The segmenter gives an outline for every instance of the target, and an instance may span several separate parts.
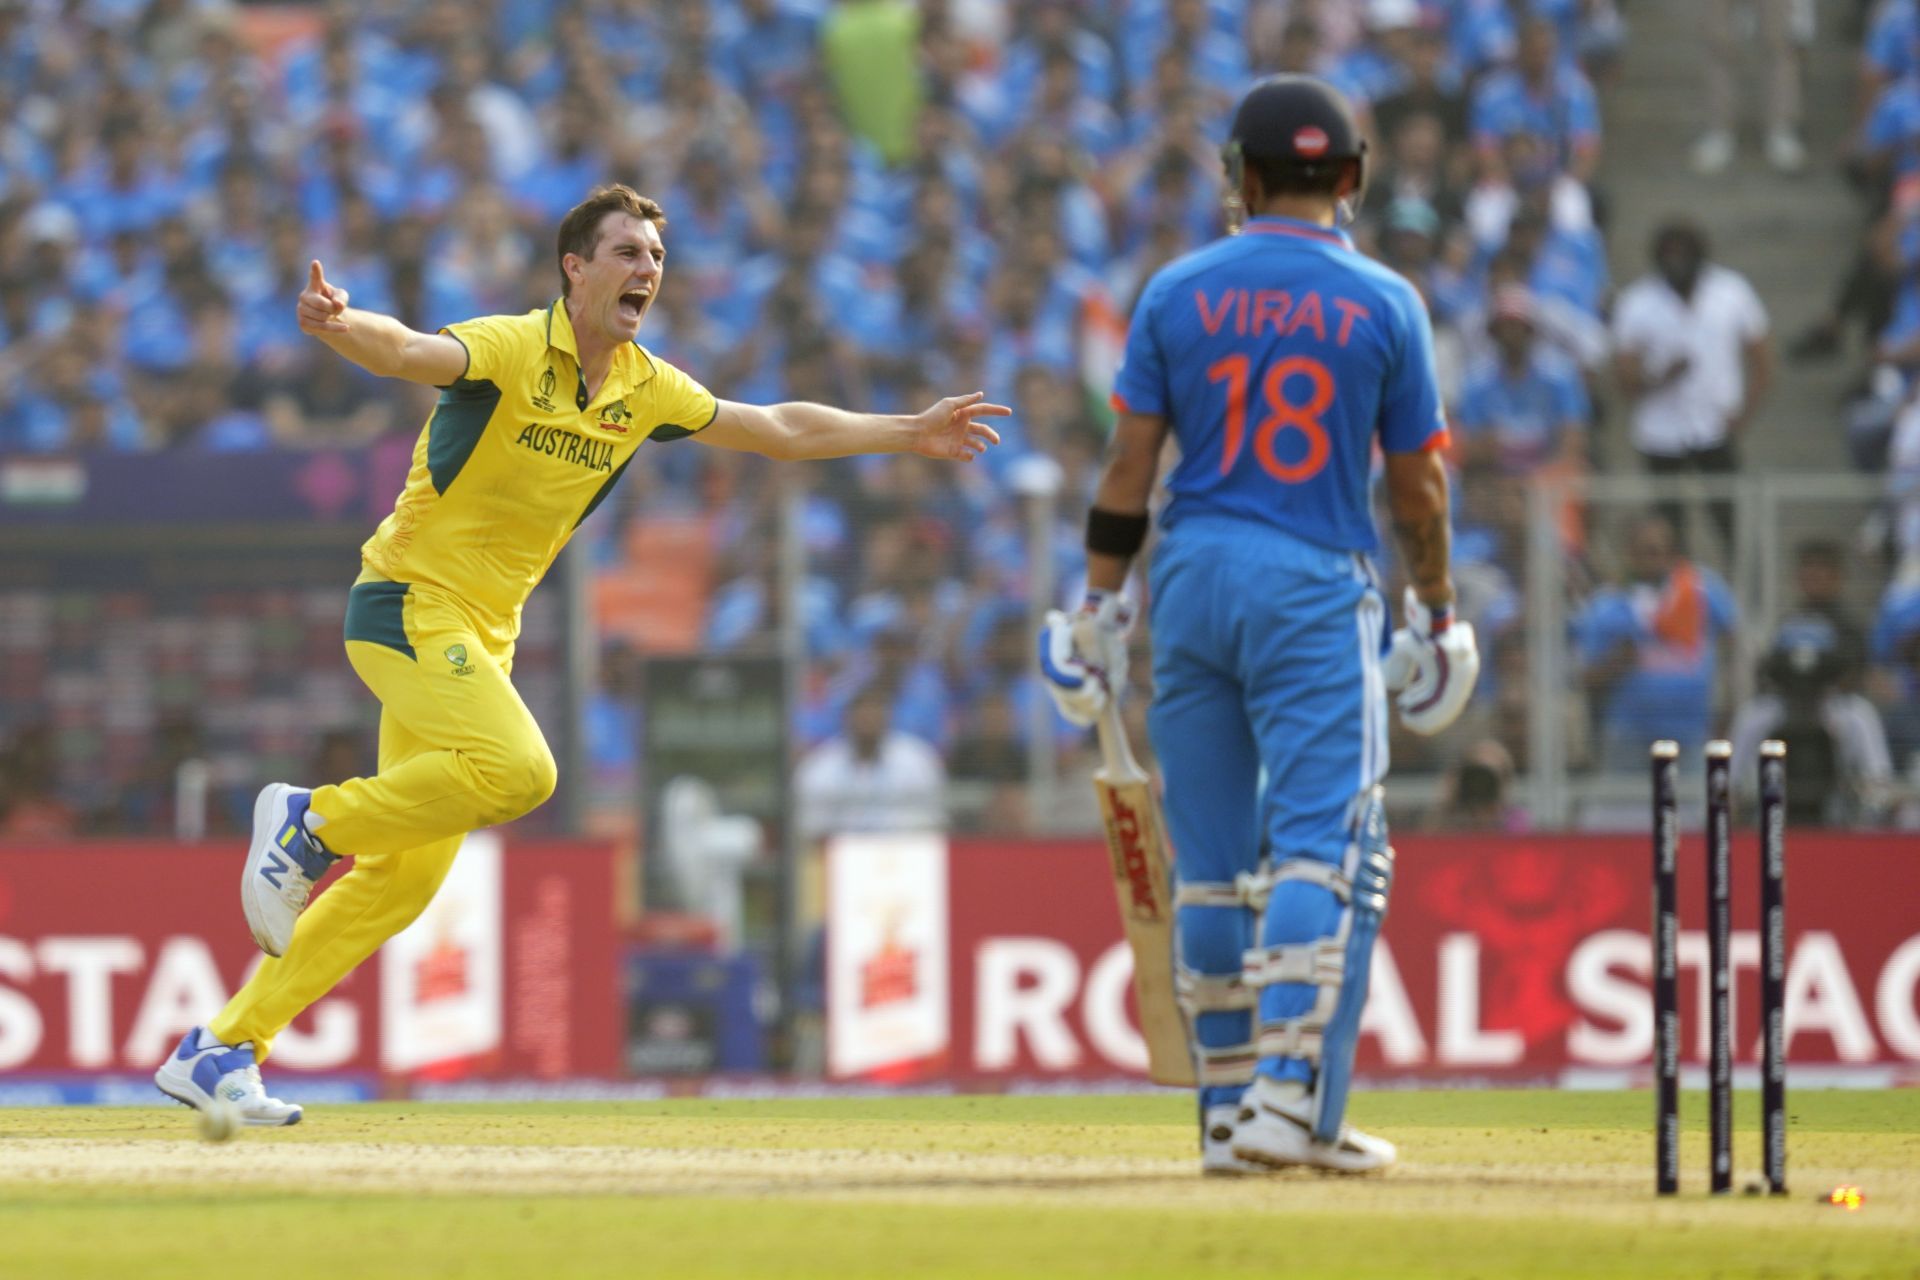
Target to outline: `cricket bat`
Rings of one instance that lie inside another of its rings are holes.
[[[1150,1079],[1162,1085],[1193,1086],[1195,1079],[1186,1021],[1176,1000],[1173,961],[1174,909],[1168,849],[1163,820],[1147,774],[1134,757],[1117,706],[1110,698],[1096,726],[1104,763],[1094,776],[1110,857],[1110,864],[1122,922],[1134,960],[1134,988],[1141,1030],[1148,1049]]]

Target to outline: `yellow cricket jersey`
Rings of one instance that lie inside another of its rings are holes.
[[[522,605],[577,526],[609,493],[643,441],[680,439],[709,426],[718,409],[713,395],[685,373],[633,344],[619,347],[603,387],[588,399],[565,301],[521,315],[483,317],[442,329],[465,345],[470,360],[464,377],[445,389],[418,440],[407,480],[393,510],[362,548],[369,573],[393,582],[437,586],[470,606],[477,624],[503,644],[517,636]]]

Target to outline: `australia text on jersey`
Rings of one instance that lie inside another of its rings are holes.
[[[515,442],[534,451],[576,463],[591,470],[612,473],[613,443],[593,441],[567,429],[551,426],[529,425],[522,430]]]

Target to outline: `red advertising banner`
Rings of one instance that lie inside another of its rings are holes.
[[[618,990],[611,852],[603,845],[580,842],[505,842],[489,832],[471,836],[446,886],[423,917],[305,1013],[275,1042],[274,1070],[440,1078],[482,1076],[557,1078],[617,1073],[623,1019]],[[199,845],[129,841],[0,848],[0,1073],[141,1072],[152,1070],[184,1030],[214,1015],[261,960],[242,918],[237,894],[241,855],[230,843]]]
[[[1359,1043],[1358,1068],[1370,1076],[1561,1081],[1643,1073],[1651,1056],[1649,842],[1645,836],[1546,835],[1396,837],[1396,880]],[[1130,1007],[1131,957],[1122,940],[1102,845],[1089,840],[1041,842],[955,841],[951,856],[952,1063],[963,1076],[1099,1076],[1139,1073],[1145,1061]],[[1920,1078],[1920,847],[1904,836],[1791,832],[1788,837],[1786,1032],[1793,1067],[1883,1068],[1898,1078]],[[1680,948],[1684,1061],[1703,1064],[1707,1050],[1704,849],[1697,833],[1682,839]],[[1758,854],[1751,831],[1736,833],[1733,949],[1736,1064],[1758,1063]]]

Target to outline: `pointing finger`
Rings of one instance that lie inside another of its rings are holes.
[[[326,286],[320,261],[316,259],[311,261],[310,268],[309,289],[314,292],[325,294]]]

